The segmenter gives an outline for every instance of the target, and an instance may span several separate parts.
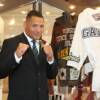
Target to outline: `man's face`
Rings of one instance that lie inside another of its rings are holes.
[[[29,18],[31,19],[26,20],[25,25],[25,30],[26,34],[32,38],[32,39],[39,40],[42,35],[42,34],[44,30],[44,19],[40,17],[32,16],[34,17]]]

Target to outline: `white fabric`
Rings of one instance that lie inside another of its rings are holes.
[[[100,92],[96,92],[96,94],[95,92],[97,100],[100,100]]]
[[[22,59],[22,55],[19,59],[17,56],[15,52],[14,55],[14,56],[17,63],[19,64]]]
[[[92,72],[93,72],[93,68],[91,64],[92,63],[88,63],[84,64],[84,66],[82,67],[81,74],[81,81],[85,80],[88,76],[89,73]]]
[[[95,91],[100,91],[100,78],[99,80],[100,74],[100,12],[99,10],[95,10],[90,8],[86,8],[84,11],[79,14],[79,16],[75,31],[70,52],[70,59],[67,64],[68,65],[72,66],[78,69],[79,71],[83,63],[87,56],[89,57],[89,60],[91,64],[94,69],[93,73],[93,77],[92,90]]]
[[[88,73],[93,72],[93,68],[91,64],[92,63],[86,63],[84,66],[84,74],[88,75]]]

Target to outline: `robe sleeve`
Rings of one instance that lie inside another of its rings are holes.
[[[82,32],[83,34],[83,29],[87,27],[88,25],[88,17],[86,13],[85,12],[81,12],[83,13],[79,13],[81,14],[79,15],[75,30],[74,35],[72,42],[72,45],[71,46],[69,59],[67,63],[67,65],[71,66],[79,70],[81,69],[82,63],[83,65],[85,58],[86,60],[87,54],[84,43],[83,37],[82,34],[83,36]]]

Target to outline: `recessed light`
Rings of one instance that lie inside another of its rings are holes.
[[[11,26],[15,24],[15,20],[16,19],[12,18],[9,23],[10,27]]]
[[[0,7],[3,7],[5,5],[2,3],[0,3]]]
[[[25,11],[21,11],[22,14],[26,14],[28,12]]]
[[[69,7],[71,10],[75,9],[76,6],[74,5],[70,5]]]
[[[48,11],[46,11],[46,15],[50,15],[50,12]]]

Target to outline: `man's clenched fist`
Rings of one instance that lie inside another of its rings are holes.
[[[27,50],[29,47],[30,46],[24,43],[19,43],[17,48],[15,52],[18,58],[19,58],[24,55],[24,54]]]
[[[50,45],[46,43],[43,47],[45,53],[47,57],[48,61],[52,61],[54,58],[53,51]]]

